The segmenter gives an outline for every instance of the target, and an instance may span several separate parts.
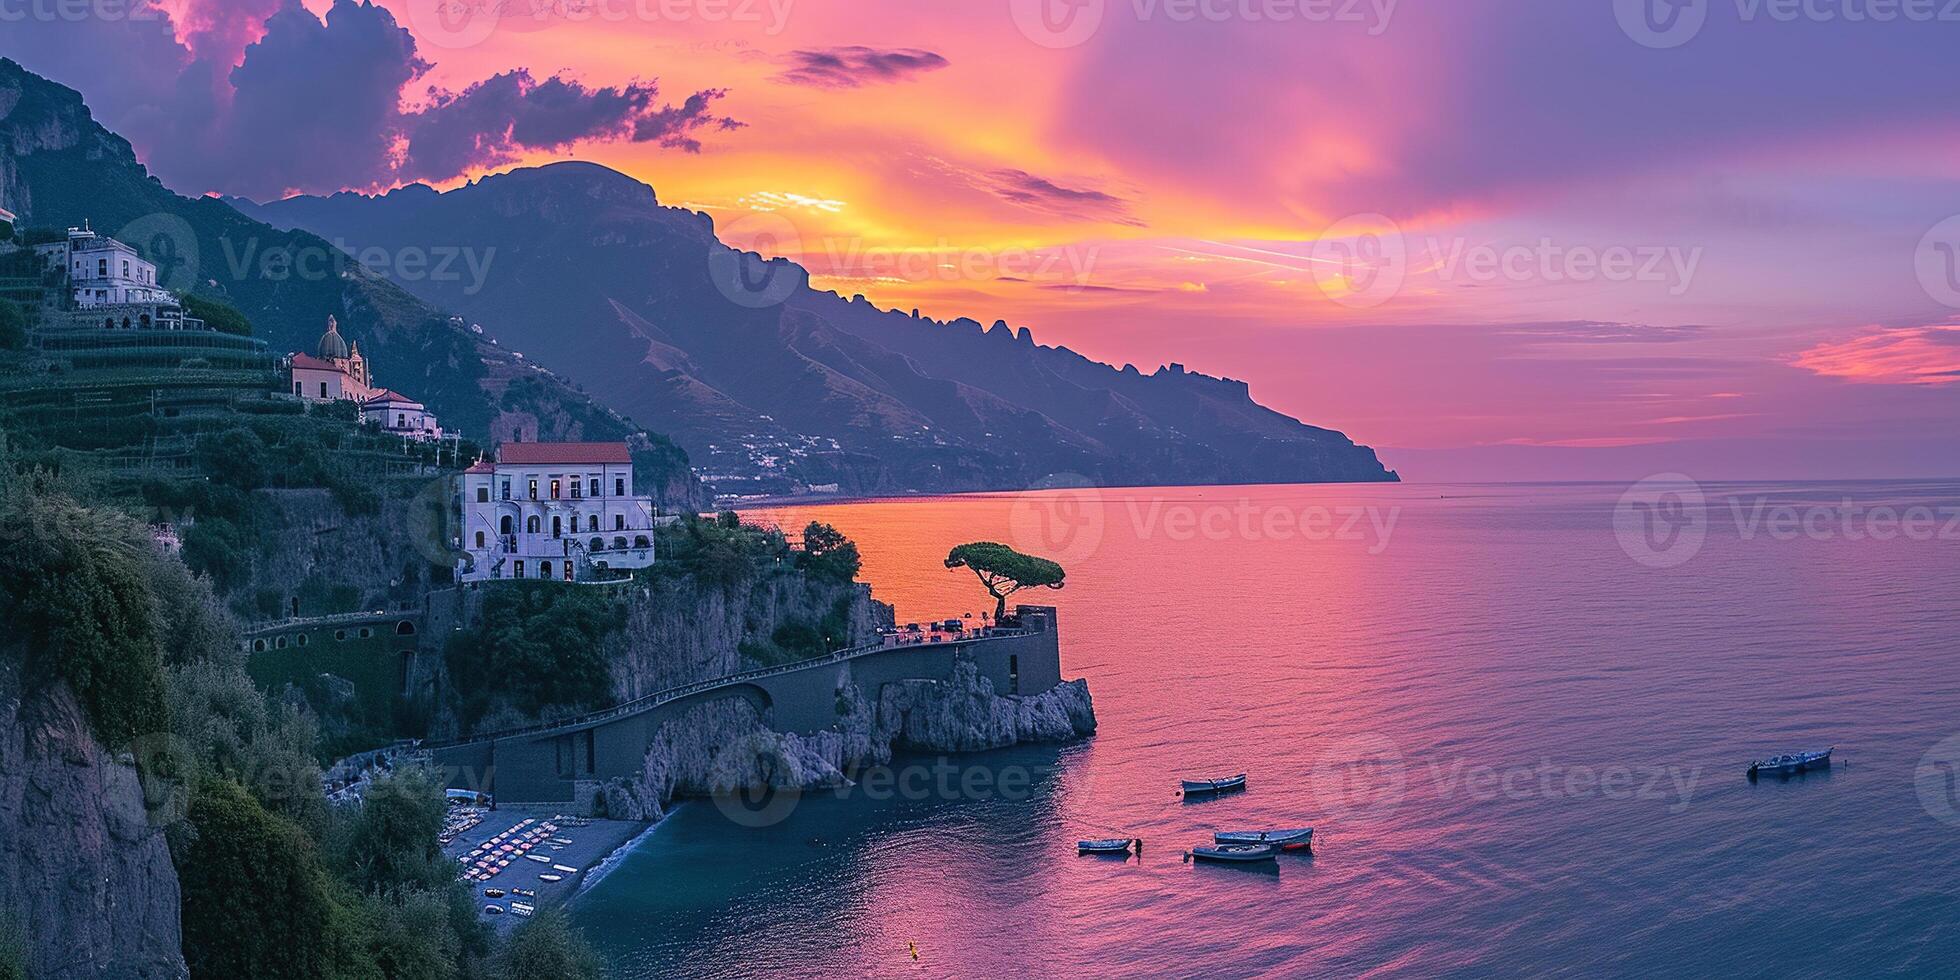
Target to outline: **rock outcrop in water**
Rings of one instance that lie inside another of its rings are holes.
[[[891,762],[894,752],[972,752],[1028,743],[1066,741],[1094,733],[1096,723],[1087,681],[1079,678],[1033,696],[999,695],[971,661],[963,658],[946,680],[908,680],[888,683],[869,695],[853,684],[838,690],[839,722],[833,729],[807,734],[774,733],[748,702],[732,699],[701,705],[660,725],[639,775],[600,786],[595,806],[615,818],[659,820],[670,799],[763,787],[789,791],[833,788],[850,784],[853,773]]]
[[[0,915],[27,933],[25,975],[42,980],[94,978],[180,978],[187,974],[181,955],[178,882],[162,828],[150,822],[135,765],[116,759],[93,739],[85,713],[65,685],[23,693],[11,668],[0,668]]]

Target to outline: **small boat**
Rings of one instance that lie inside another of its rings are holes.
[[[1078,854],[1129,854],[1133,841],[1129,838],[1120,839],[1078,840]]]
[[[563,880],[561,875],[546,873],[542,873],[537,876],[542,881],[555,883]]]
[[[1186,779],[1181,781],[1182,791],[1185,795],[1208,794],[1240,790],[1246,787],[1247,776],[1244,772],[1234,776],[1203,780],[1194,780]]]
[[[536,894],[535,890],[514,887],[509,890],[511,895],[529,898],[535,898]]]
[[[1753,762],[1748,767],[1747,774],[1751,777],[1762,775],[1787,775],[1830,767],[1834,746],[1825,750],[1775,756]]]
[[[490,915],[497,915],[502,914],[506,911],[503,907],[493,904],[489,904],[484,907],[484,913]]]
[[[533,909],[526,907],[514,906],[510,909],[511,913],[519,917],[531,917],[533,913]]]
[[[505,893],[502,889],[492,888],[486,888],[484,891],[484,897],[495,899],[504,897]]]
[[[1207,847],[1203,846],[1194,847],[1189,853],[1190,859],[1226,863],[1249,863],[1271,861],[1275,860],[1280,850],[1275,846],[1266,844],[1224,844]]]
[[[1270,844],[1289,851],[1311,849],[1313,828],[1299,828],[1257,831],[1235,831],[1214,833],[1214,841],[1219,844]]]
[[[553,865],[553,870],[565,874],[574,874],[578,873],[579,869],[574,867],[563,865]]]
[[[541,855],[533,855],[528,854],[524,855],[526,859],[541,863],[549,864],[551,863],[550,859]]]

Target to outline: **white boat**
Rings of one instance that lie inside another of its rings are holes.
[[[1224,844],[1207,847],[1203,846],[1195,847],[1188,853],[1191,859],[1224,863],[1249,863],[1274,861],[1279,853],[1278,847],[1265,844]]]
[[[1198,780],[1186,779],[1181,781],[1182,792],[1187,795],[1208,794],[1245,789],[1248,775],[1241,773],[1233,776],[1211,779]]]
[[[1087,854],[1128,854],[1133,843],[1133,838],[1116,839],[1086,840],[1078,841],[1078,853]]]
[[[1285,850],[1299,850],[1310,849],[1313,832],[1313,828],[1298,828],[1255,831],[1230,831],[1214,833],[1214,841],[1219,844],[1270,844]]]
[[[554,883],[564,880],[561,875],[546,873],[542,873],[537,876],[542,881]]]
[[[553,865],[553,870],[565,874],[574,874],[578,873],[579,869],[574,867],[563,865]]]
[[[1825,750],[1775,756],[1753,762],[1748,767],[1747,774],[1752,777],[1760,775],[1787,775],[1830,767],[1834,746]]]

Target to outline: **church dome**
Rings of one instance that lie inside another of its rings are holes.
[[[320,338],[315,355],[323,359],[347,359],[350,355],[350,349],[344,338],[338,333],[336,319],[330,316],[327,332]]]

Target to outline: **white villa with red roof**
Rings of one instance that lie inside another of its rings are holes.
[[[375,384],[369,366],[356,343],[350,345],[338,332],[336,319],[330,315],[326,332],[319,340],[314,354],[295,353],[291,358],[292,393],[303,400],[315,402],[352,401],[359,405],[363,422],[375,426],[388,433],[420,441],[438,441],[445,436],[435,417],[422,403],[402,394]]]
[[[621,442],[601,443],[506,443],[499,448],[495,462],[482,461],[469,468],[462,478],[463,548],[468,556],[459,563],[456,577],[464,582],[502,579],[587,580],[609,570],[644,568],[654,563],[653,532],[660,519],[653,498],[635,495],[629,446]]]

